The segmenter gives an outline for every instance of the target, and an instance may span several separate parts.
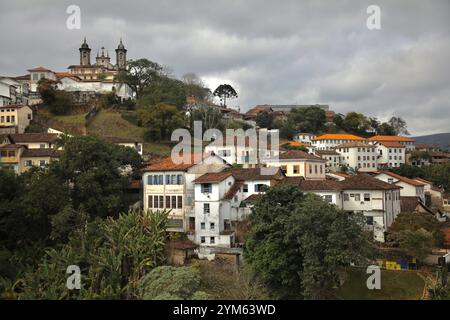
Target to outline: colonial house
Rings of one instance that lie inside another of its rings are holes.
[[[134,139],[123,138],[113,137],[105,137],[104,139],[114,144],[131,148],[138,152],[142,157],[143,153],[143,141]]]
[[[378,166],[382,168],[382,167],[386,167],[390,168],[394,167],[399,167],[403,164],[405,164],[406,158],[406,146],[397,141],[381,141],[376,143],[378,156]]]
[[[309,193],[314,193],[320,196],[326,201],[334,205],[338,208],[347,211],[362,213],[366,219],[366,229],[372,232],[375,240],[381,242],[385,242],[385,234],[392,223],[400,212],[400,187],[380,181],[364,174],[351,177],[346,177],[344,180],[338,181],[330,179],[324,180],[305,180],[301,178],[287,178],[286,182],[296,185],[303,191]]]
[[[360,212],[366,217],[367,228],[372,231],[376,241],[385,242],[385,234],[398,215],[401,211],[400,186],[390,184],[366,175],[358,175],[340,182],[343,184],[343,210],[347,211]]]
[[[361,137],[350,134],[324,134],[311,139],[314,147],[315,145],[316,150],[331,150],[339,145],[347,143],[357,142],[366,143],[366,139]]]
[[[29,85],[11,77],[0,77],[0,106],[8,105],[13,104],[21,104],[28,105],[28,97]]]
[[[10,136],[14,143],[26,146],[29,149],[45,149],[56,148],[56,143],[58,139],[58,134],[44,133],[24,133],[20,134],[11,134]]]
[[[205,147],[205,154],[213,154],[220,157],[230,164],[241,164],[245,167],[255,167],[259,164],[262,164],[266,162],[269,157],[277,157],[279,153],[279,150],[274,148],[274,150],[271,149],[271,139],[268,133],[268,140],[265,146],[262,145],[260,139],[256,138],[252,141],[253,138],[245,135],[241,137],[234,136],[230,142],[225,136],[223,141],[215,140]]]
[[[343,165],[353,169],[358,172],[373,172],[377,170],[377,159],[376,146],[367,144],[357,141],[340,144],[336,146],[335,151],[340,154],[341,165]]]
[[[252,196],[265,192],[266,189],[276,184],[279,180],[283,178],[283,175],[279,169],[271,175],[267,175],[262,172],[260,168],[250,168],[242,169],[231,168],[218,172],[207,173],[194,180],[195,186],[195,238],[194,242],[201,246],[216,247],[233,247],[236,237],[234,225],[240,221],[251,212],[245,200]]]
[[[318,156],[327,161],[326,164],[326,171],[329,172],[339,171],[341,167],[342,164],[341,157],[340,153],[339,153],[334,150],[318,150],[314,153]]]
[[[20,133],[18,134],[24,133],[25,129],[29,126],[30,122],[33,118],[33,114],[31,108],[26,105],[16,104],[18,105],[8,105],[0,106],[0,133]]]
[[[183,232],[193,232],[195,228],[194,195],[194,185],[193,181],[200,176],[208,172],[218,172],[223,170],[227,165],[222,158],[213,155],[208,156],[196,164],[194,155],[190,155],[187,163],[182,162],[178,164],[173,161],[171,157],[168,157],[159,162],[144,168],[143,181],[143,207],[145,211],[150,210],[170,210],[170,231]]]
[[[298,150],[291,150],[280,154],[278,158],[271,158],[266,161],[266,167],[278,167],[289,177],[303,177],[306,179],[316,180],[325,179],[325,166],[327,161],[321,158],[311,154]]]
[[[47,149],[34,149],[25,148],[20,156],[19,173],[23,173],[27,171],[32,167],[43,167],[47,166],[51,162],[61,157],[62,151],[60,150],[45,148]]]
[[[310,144],[312,144],[312,140],[316,137],[316,135],[312,133],[308,133],[300,132],[296,134],[293,139],[295,141]]]
[[[371,144],[375,144],[381,142],[396,142],[406,147],[406,152],[414,151],[415,147],[415,140],[413,139],[401,136],[393,136],[377,135],[371,137],[367,139]]]
[[[21,173],[20,172],[20,159],[21,155],[26,148],[25,146],[17,144],[6,144],[0,147],[0,163],[2,167],[8,168],[12,170],[17,174]]]
[[[416,180],[405,177],[402,176],[389,171],[382,171],[373,176],[375,178],[385,182],[401,187],[400,193],[401,197],[416,197],[423,203],[425,203],[425,184]]]
[[[414,180],[423,184],[424,184],[425,200],[425,206],[440,208],[442,204],[444,190],[445,189],[436,187],[433,183],[424,179],[420,178],[414,178]]]

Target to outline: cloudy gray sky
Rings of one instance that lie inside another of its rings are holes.
[[[216,0],[70,1],[46,1],[0,0],[0,74],[21,75],[30,67],[44,66],[56,71],[64,71],[70,65],[79,62],[78,49],[85,35],[94,55],[101,46],[107,47],[112,55],[121,36],[131,59],[145,57],[169,66],[177,77],[189,72],[197,73],[213,90],[219,83],[230,83],[238,90],[239,98],[229,104],[245,111],[257,104],[309,104],[319,103],[328,104],[337,112],[358,111],[384,120],[393,115],[400,116],[407,120],[411,133],[415,135],[450,132],[450,11],[450,0],[417,1],[345,0],[322,1],[280,0]],[[76,3],[81,9],[81,30],[66,29],[66,7]],[[375,4],[381,8],[381,30],[367,30],[367,6]]]

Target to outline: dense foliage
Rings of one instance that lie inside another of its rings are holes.
[[[327,291],[339,284],[339,268],[353,262],[360,262],[368,253],[368,241],[362,230],[363,220],[362,216],[340,211],[334,206],[327,203],[318,196],[313,194],[303,194],[296,187],[288,186],[278,186],[269,190],[255,205],[251,217],[252,229],[247,239],[244,253],[246,260],[253,272],[259,276],[276,298],[321,298]]]

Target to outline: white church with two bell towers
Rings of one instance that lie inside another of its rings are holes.
[[[98,51],[95,59],[95,63],[91,64],[91,50],[85,38],[79,49],[80,57],[80,63],[77,65],[72,65],[68,67],[70,74],[84,80],[113,80],[114,76],[121,70],[126,68],[126,61],[127,50],[123,44],[122,40],[121,38],[118,46],[115,50],[116,54],[116,64],[111,64],[111,58],[107,50],[105,54],[105,48],[103,47]]]

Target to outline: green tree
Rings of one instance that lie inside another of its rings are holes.
[[[294,125],[295,131],[312,132],[318,132],[324,129],[326,121],[326,116],[324,110],[315,106],[304,108],[295,108],[290,111],[288,118]]]
[[[18,294],[20,299],[135,299],[139,297],[140,279],[154,268],[162,264],[164,260],[164,253],[167,236],[166,228],[168,213],[164,211],[157,211],[153,212],[130,212],[126,214],[120,214],[117,219],[109,218],[102,220],[87,221],[73,232],[68,243],[60,247],[49,249],[41,260],[37,268],[31,268],[19,279],[21,290]],[[66,270],[68,265],[76,265],[80,266],[82,274],[81,290],[68,290],[66,286],[67,275]]]
[[[219,109],[205,104],[201,104],[193,109],[190,114],[190,124],[191,132],[193,129],[193,121],[202,121],[202,126],[203,132],[209,129],[216,129],[221,130],[225,129],[225,125],[223,120],[222,115]]]
[[[424,257],[427,253],[431,252],[431,248],[440,246],[444,243],[443,235],[441,231],[441,224],[433,215],[415,212],[413,213],[401,213],[396,219],[389,229],[389,240],[391,245],[404,249],[405,253],[420,259]]]
[[[289,186],[278,186],[271,189],[257,200],[250,218],[252,227],[247,239],[244,254],[246,260],[253,272],[259,276],[277,298],[319,298],[330,289],[339,283],[339,268],[346,266],[351,262],[358,263],[367,255],[368,242],[362,230],[363,216],[340,211],[334,206],[327,203],[318,196],[313,194],[304,195],[297,187]]]
[[[182,80],[185,85],[186,96],[194,96],[197,100],[205,102],[208,101],[212,101],[212,93],[210,89],[206,87],[202,80],[194,73],[188,73],[182,76]]]
[[[265,128],[272,129],[274,118],[272,113],[265,112],[261,112],[257,114],[256,119],[256,125],[261,128]]]
[[[364,115],[360,113],[354,112],[350,112],[345,115],[343,126],[346,131],[349,132],[356,134],[366,135],[371,125],[370,120]]]
[[[145,107],[138,110],[138,120],[141,125],[150,128],[146,136],[148,140],[153,140],[157,141],[164,140],[169,140],[174,129],[184,127],[184,119],[183,112],[177,109],[176,106],[162,103],[160,103],[153,107]]]
[[[130,185],[132,178],[140,175],[140,169],[142,161],[140,155],[133,149],[115,145],[105,141],[89,136],[83,137],[72,137],[64,140],[64,152],[59,161],[52,163],[49,169],[55,173],[61,180],[66,181],[70,184],[70,197],[74,210],[82,209],[91,216],[99,216],[103,217],[114,214],[121,210],[125,209],[123,199],[124,193],[124,189]]]
[[[384,122],[378,126],[377,134],[382,135],[395,135],[395,132],[393,128],[389,123]]]
[[[186,100],[186,92],[184,83],[182,81],[165,76],[160,76],[150,83],[143,91],[142,95],[139,99],[138,104],[140,106],[154,106],[159,103],[163,103],[167,104],[174,105],[178,108],[184,107]]]
[[[163,67],[157,63],[144,58],[136,60],[127,62],[126,70],[119,72],[115,79],[116,82],[120,84],[125,84],[129,86],[135,95],[136,99],[140,99],[143,94],[145,89],[150,86],[153,82],[157,81],[163,74]]]
[[[238,96],[237,92],[235,90],[231,85],[227,84],[221,84],[214,90],[213,95],[220,98],[222,105],[226,107],[226,100],[232,98],[237,98]]]
[[[148,300],[192,300],[198,298],[207,298],[207,294],[198,290],[200,285],[201,277],[200,272],[197,268],[191,267],[183,267],[161,266],[154,269],[142,278],[140,279],[139,290],[139,295],[141,299]]]
[[[388,123],[392,128],[395,136],[396,135],[409,135],[409,133],[407,129],[407,125],[406,121],[399,117],[391,117],[391,118],[388,122]]]
[[[37,89],[41,97],[43,104],[47,106],[50,112],[56,115],[63,115],[68,113],[73,106],[73,102],[71,97],[69,93],[57,89],[57,85],[59,82],[44,78],[39,80]]]

